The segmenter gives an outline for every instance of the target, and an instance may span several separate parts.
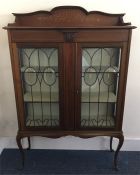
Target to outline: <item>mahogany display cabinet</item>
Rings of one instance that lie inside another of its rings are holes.
[[[88,138],[98,136],[110,136],[110,149],[112,152],[112,139],[117,137],[119,141],[118,146],[114,154],[114,166],[117,170],[117,159],[118,153],[123,143],[124,139],[122,128],[124,105],[129,55],[132,30],[136,28],[129,23],[124,23],[123,18],[124,14],[110,14],[97,11],[88,12],[81,7],[73,6],[54,7],[51,11],[40,11],[23,14],[13,14],[15,17],[15,22],[4,27],[8,32],[10,50],[15,92],[18,121],[17,143],[22,156],[22,161],[24,164],[24,151],[21,143],[21,139],[27,137],[30,146],[30,136],[41,136],[45,137],[56,138],[69,135],[76,136],[83,138]]]

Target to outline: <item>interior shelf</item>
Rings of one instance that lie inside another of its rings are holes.
[[[99,92],[101,93],[97,92],[91,92],[89,95],[89,92],[82,92],[82,97],[81,101],[85,103],[85,102],[89,102],[87,103],[92,102],[101,102],[99,103],[106,102],[110,102],[114,103],[118,100],[117,99],[116,95],[112,92]]]
[[[119,68],[115,66],[110,66],[112,67],[108,66],[93,66],[91,70],[91,68],[92,67],[87,66],[83,66],[82,69],[82,73],[84,73],[88,70],[90,69],[90,71],[87,72],[90,73],[119,73]],[[25,66],[21,67],[21,72],[25,72],[25,71],[27,72],[28,70],[28,73],[33,73],[33,69],[36,74],[36,72],[40,72],[53,73],[53,72],[58,73],[58,66],[50,66],[52,67],[44,66],[36,66],[30,65],[32,66]],[[53,70],[51,71],[46,71],[47,68],[51,68]]]
[[[49,66],[51,67],[47,66],[36,66],[30,65],[32,66],[25,66],[21,67],[21,72],[24,73],[24,72],[29,73],[58,73],[58,66]],[[46,69],[49,68],[49,71]]]
[[[96,116],[91,116],[89,120],[88,117],[89,116],[82,116],[81,122],[81,126],[84,127],[97,127],[101,128],[108,127],[114,127],[115,125],[115,121],[113,116],[99,115],[98,117]],[[43,120],[41,115],[39,115],[34,117],[32,116],[27,116],[26,122],[26,126],[59,126],[59,123],[58,116],[53,116],[52,120],[49,115],[43,115]]]
[[[84,103],[88,102],[86,103],[93,102],[101,102],[99,103],[106,102],[110,102],[114,103],[118,100],[117,99],[116,95],[112,92],[100,92],[100,94],[96,92],[94,92],[90,93],[90,97],[89,98],[89,93],[87,92],[82,92],[82,102]],[[50,98],[50,93],[44,92],[40,93],[38,92],[34,92],[32,93],[28,92],[24,94],[24,101],[27,102],[51,102],[49,101],[53,102],[57,102],[59,101],[58,92],[51,92],[51,96]]]
[[[34,92],[32,93],[28,92],[24,94],[24,102],[59,102],[59,96],[58,98],[59,94],[58,92],[51,92],[51,94],[48,92],[44,92],[40,93],[38,92]]]
[[[26,126],[59,126],[59,121],[58,116],[54,116],[53,114],[53,119],[52,117],[51,119],[49,115],[43,115],[43,120],[41,115],[37,115],[39,116],[35,116],[33,119],[33,116],[27,116],[26,122]]]
[[[105,127],[109,128],[107,127],[114,127],[115,125],[115,120],[113,116],[99,115],[100,116],[95,115],[97,116],[92,115],[94,116],[90,116],[90,119],[88,118],[89,116],[82,116],[81,122],[81,126],[84,127],[88,127],[86,126],[91,127],[98,127],[102,128],[102,127],[104,128]]]
[[[82,66],[82,73],[86,73],[84,72],[88,71],[88,73],[119,73],[119,68],[115,66],[91,66],[93,67],[87,66]]]

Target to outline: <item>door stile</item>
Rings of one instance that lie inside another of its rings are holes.
[[[75,78],[75,129],[80,129],[80,123],[81,117],[80,119],[81,111],[81,81],[82,65],[82,59],[81,61],[82,54],[80,44],[76,43],[76,47],[75,45],[76,51],[75,67],[75,73],[76,71]]]
[[[63,44],[63,48],[64,66],[64,83],[65,81],[64,94],[64,126],[65,130],[74,130],[74,120],[75,116],[74,115],[75,107],[74,98],[75,94],[74,85],[75,81],[74,83],[75,71],[74,67],[75,61],[75,56],[74,52],[75,52],[74,44],[72,43],[65,43]]]

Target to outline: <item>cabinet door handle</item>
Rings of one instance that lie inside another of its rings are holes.
[[[78,95],[79,94],[79,90],[76,90],[76,94]]]

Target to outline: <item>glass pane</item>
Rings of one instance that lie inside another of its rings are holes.
[[[81,92],[82,90],[81,101],[81,127],[98,127],[103,128],[114,127],[115,125],[116,107],[118,88],[119,75],[120,63],[121,49],[119,48],[83,48],[82,53],[82,87]]]
[[[58,77],[59,79],[58,64],[58,49],[56,48],[23,48],[19,50],[20,56],[21,73],[22,77],[22,81],[24,100],[25,112],[26,116],[25,123],[26,121],[26,126],[31,127],[36,126],[51,127],[55,127],[59,126],[59,82]]]

